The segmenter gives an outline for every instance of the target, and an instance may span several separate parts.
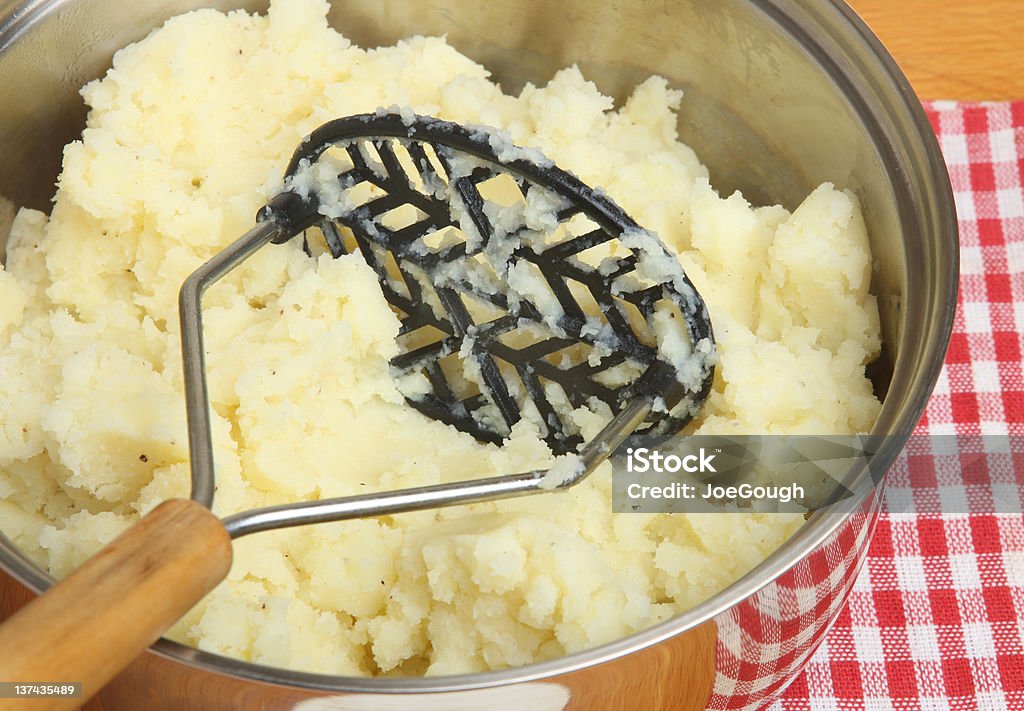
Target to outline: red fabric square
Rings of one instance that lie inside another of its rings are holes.
[[[1003,549],[999,529],[995,518],[988,516],[979,516],[970,518],[970,526],[974,549],[978,553],[998,553]]]
[[[860,665],[854,661],[835,661],[830,664],[832,675],[832,683],[835,694],[841,698],[857,698],[863,694],[863,683],[860,671]]]
[[[951,405],[954,421],[960,423],[974,423],[979,422],[979,416],[978,397],[976,393],[972,392],[959,392],[951,394]]]
[[[1002,224],[999,219],[991,218],[978,218],[977,223],[978,235],[980,244],[985,245],[999,245],[1004,244],[1004,237]]]
[[[906,618],[904,613],[902,597],[899,591],[891,590],[877,590],[873,594],[877,618],[880,627],[903,627],[906,623]]]
[[[1013,302],[1013,296],[1011,288],[1009,275],[1005,274],[991,274],[986,276],[986,283],[988,294],[988,301],[996,303],[1009,303]]]
[[[987,586],[982,588],[982,593],[985,603],[986,615],[992,622],[1015,622],[1017,616],[1011,589],[1006,586]]]
[[[969,106],[964,109],[963,114],[963,123],[966,134],[983,134],[988,133],[989,127],[987,110],[983,107],[979,106]]]
[[[808,698],[809,694],[809,688],[806,674],[800,674],[793,682],[791,686],[787,690],[786,695],[789,697]]]
[[[1024,423],[1024,391],[1005,391],[1001,394],[1005,418],[1008,423]]]
[[[912,455],[907,457],[908,469],[908,477],[910,486],[918,490],[925,489],[933,489],[937,484],[934,456],[928,455],[916,456]]]
[[[1019,362],[1021,358],[1020,335],[1010,332],[994,332],[993,337],[996,359],[1001,362],[1007,362],[1012,363]]]
[[[962,621],[959,611],[956,594],[954,590],[946,588],[929,589],[928,594],[930,600],[932,617],[936,625],[944,625],[959,626]]]
[[[962,473],[962,477],[965,484],[972,485],[985,485],[991,483],[991,478],[988,471],[989,465],[988,455],[982,453],[966,453],[959,456]]]
[[[1016,126],[1024,126],[1024,101],[1010,103],[1010,108],[1012,119],[1012,124]],[[1018,151],[1024,154],[1024,146],[1018,144]],[[1018,135],[1019,140],[1024,140],[1024,136]]]
[[[965,364],[971,362],[971,356],[968,341],[967,334],[961,332],[952,334],[949,346],[947,353],[946,362],[951,363]]]
[[[946,538],[944,526],[942,521],[938,519],[934,519],[922,518],[918,524],[918,532],[922,556],[944,556],[948,555],[948,547],[946,543]]]
[[[973,679],[973,671],[969,660],[965,658],[943,658],[942,663],[945,690],[948,697],[965,697],[975,693],[975,685]]]
[[[1024,691],[1024,654],[1002,655],[997,659],[1003,691]]]
[[[888,689],[891,698],[901,698],[914,697],[918,695],[915,670],[913,662],[906,660],[901,661],[886,661],[885,666],[886,676],[889,682]]]
[[[986,163],[975,163],[970,165],[970,177],[972,189],[977,191],[984,190],[994,190],[996,185],[995,176],[992,164]]]

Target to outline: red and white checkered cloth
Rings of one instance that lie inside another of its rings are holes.
[[[1001,513],[883,513],[865,564],[842,614],[807,667],[769,711],[826,710],[903,710],[1024,711],[1024,521],[1019,490],[1000,503]],[[946,158],[956,200],[960,228],[961,274],[959,306],[946,364],[917,435],[1024,435],[1024,102],[982,103],[930,102],[925,107]],[[897,466],[889,475],[890,490],[911,489],[909,468]],[[1024,461],[1015,460],[1011,480],[1024,484]]]

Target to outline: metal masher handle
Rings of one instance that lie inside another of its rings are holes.
[[[263,531],[288,527],[385,515],[510,498],[570,487],[585,478],[614,452],[618,447],[650,414],[653,406],[649,399],[641,397],[632,401],[592,440],[579,453],[579,466],[553,487],[545,482],[546,470],[540,470],[518,474],[331,499],[296,503],[251,510],[226,517],[223,522],[232,538]]]
[[[214,467],[206,377],[201,302],[205,290],[261,247],[280,236],[297,233],[311,217],[298,206],[293,209],[264,210],[260,223],[192,274],[182,286],[179,306],[183,337],[183,359],[186,372],[186,394],[192,482],[191,499],[211,508],[214,494]],[[223,523],[232,538],[267,530],[495,500],[545,491],[545,470],[347,497],[293,503],[246,511],[226,517]],[[620,444],[644,422],[653,409],[653,401],[647,396],[638,396],[627,404],[579,453],[581,467],[560,483],[559,488],[569,487],[581,481],[616,450]]]

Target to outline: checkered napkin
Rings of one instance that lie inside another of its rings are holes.
[[[865,565],[838,620],[807,667],[769,711],[889,709],[900,710],[1024,711],[1024,516],[1021,507],[1024,484],[1024,366],[1024,103],[978,103],[930,102],[924,106],[939,139],[949,169],[959,218],[961,253],[960,299],[949,352],[934,395],[903,459],[888,473],[887,511],[882,514]],[[943,464],[928,444],[948,440],[954,434],[966,441],[1000,441],[1014,443],[996,465],[973,468],[970,454],[954,453],[963,466]],[[916,513],[907,513],[907,502],[930,496],[941,505],[911,507]]]

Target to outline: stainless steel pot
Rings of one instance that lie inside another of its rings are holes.
[[[360,45],[386,44],[412,34],[446,34],[454,46],[491,68],[507,90],[546,80],[557,69],[575,62],[604,91],[618,97],[653,72],[687,91],[678,130],[709,166],[718,190],[742,189],[753,202],[779,201],[791,208],[818,183],[828,180],[859,193],[875,257],[872,287],[881,307],[884,351],[872,374],[884,404],[875,432],[889,435],[875,463],[890,464],[921,415],[941,366],[955,310],[958,266],[956,221],[949,183],[938,147],[916,97],[890,57],[857,17],[841,2],[801,0],[626,0],[598,3],[587,0],[337,0],[333,23]],[[162,640],[101,694],[106,709],[519,709],[614,709],[757,708],[773,699],[798,672],[837,615],[862,564],[878,513],[879,495],[874,494],[853,514],[820,514],[759,567],[714,598],[683,615],[621,641],[550,662],[493,673],[425,679],[360,679],[296,673],[242,663]],[[104,72],[115,49],[142,37],[169,16],[200,6],[259,9],[259,3],[143,0],[127,3],[104,0],[0,0],[0,235],[6,235],[13,206],[48,207],[64,144],[81,131],[85,110],[77,88]],[[34,592],[49,586],[51,580],[5,540],[0,540],[0,564]]]

